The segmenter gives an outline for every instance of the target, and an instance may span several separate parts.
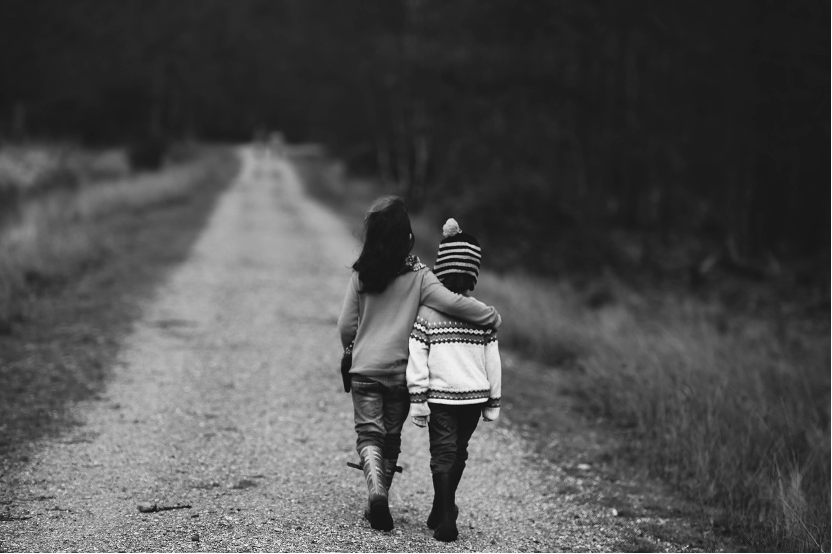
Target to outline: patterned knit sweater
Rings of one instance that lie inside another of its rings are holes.
[[[445,288],[432,272],[416,258],[411,257],[400,275],[392,281],[382,293],[360,293],[360,280],[358,272],[353,272],[346,293],[338,324],[342,346],[346,348],[354,340],[351,374],[359,374],[367,377],[400,376],[400,383],[404,385],[406,368],[408,361],[408,338],[420,305],[428,305],[452,314],[456,317],[489,327],[499,328],[501,320],[496,310],[470,298],[452,292]]]
[[[496,331],[485,327],[466,323],[425,306],[420,306],[409,340],[409,358],[406,375],[412,405],[428,402],[444,404],[484,404],[489,408],[499,408],[501,392],[501,366]]]

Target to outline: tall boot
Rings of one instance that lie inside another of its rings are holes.
[[[435,494],[431,511],[427,519],[426,524],[429,529],[435,530],[439,524],[441,517],[441,498]],[[450,474],[451,486],[453,490],[455,499],[455,494],[462,476],[463,470],[453,470]],[[453,514],[455,520],[458,516],[459,510],[457,505],[453,504]]]
[[[454,492],[456,493],[459,484],[465,468],[460,469],[456,468],[451,471],[451,481]]]
[[[366,446],[360,452],[364,474],[368,489],[369,520],[372,528],[385,531],[393,530],[394,524],[389,509],[388,496],[384,476],[384,463],[380,448],[376,446]]]
[[[388,492],[388,506],[389,504],[389,492],[392,484],[393,478],[396,472],[397,468],[397,462],[398,458],[383,458],[384,476],[384,484],[385,488]],[[370,505],[369,501],[364,512],[364,518],[370,521]],[[402,468],[398,468],[399,472]]]
[[[389,496],[389,491],[391,487],[394,476],[396,472],[398,457],[394,458],[384,458],[384,465],[385,487],[387,490]]]
[[[441,514],[439,522],[433,535],[435,539],[445,542],[451,542],[457,540],[458,534],[458,530],[456,524],[456,507],[454,503],[455,497],[455,492],[452,485],[450,473],[435,473],[433,477],[435,496],[439,498],[440,512]]]

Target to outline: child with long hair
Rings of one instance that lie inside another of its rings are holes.
[[[342,344],[345,348],[352,344],[351,390],[357,439],[356,449],[360,457],[368,489],[368,502],[365,514],[373,529],[390,530],[395,526],[389,510],[388,495],[401,448],[401,431],[408,414],[410,403],[405,374],[408,362],[408,340],[419,306],[427,306],[475,324],[496,329],[500,323],[500,317],[495,309],[446,289],[429,269],[410,253],[415,241],[403,198],[389,196],[378,199],[368,211],[364,221],[364,242],[362,252],[354,265],[338,324]]]

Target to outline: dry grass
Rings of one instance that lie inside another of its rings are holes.
[[[131,172],[126,154],[122,149],[114,148],[95,150],[85,150],[71,144],[51,143],[34,143],[32,144],[4,144],[0,150],[0,187],[14,187],[24,190],[36,189],[49,183],[53,176],[59,175],[64,176],[70,175],[81,184],[108,179],[123,178]]]
[[[186,200],[217,166],[220,161],[216,156],[204,156],[189,163],[170,167],[159,173],[148,173],[100,183],[75,190],[56,190],[23,202],[12,220],[0,232],[0,331],[9,332],[13,323],[26,317],[24,296],[38,286],[66,278],[85,264],[93,263],[108,252],[108,237],[97,234],[94,222],[104,218],[115,217],[126,211],[144,210],[154,206]]]
[[[721,508],[725,518],[714,525],[729,529],[760,550],[830,550],[830,338],[828,313],[811,315],[776,311],[768,315],[743,313],[719,302],[697,299],[685,291],[658,293],[652,298],[628,289],[611,278],[600,278],[581,291],[561,281],[521,275],[497,275],[484,270],[474,295],[499,309],[504,323],[500,330],[501,343],[530,357],[575,373],[575,392],[590,412],[603,415],[627,432],[633,446],[627,454],[705,505]],[[360,236],[362,216],[374,198],[388,192],[362,181],[337,182],[327,175],[327,159],[319,158],[300,162],[310,191],[345,216],[356,236]],[[433,264],[442,228],[434,222],[454,214],[412,218],[417,254],[428,266]]]
[[[611,285],[610,290],[578,292],[565,285],[523,276],[497,276],[485,273],[476,293],[499,308],[504,319],[500,341],[511,347],[520,348],[538,358],[583,371],[581,396],[588,406],[630,431],[634,439],[632,454],[705,504],[724,507],[727,523],[758,548],[827,551],[830,547],[830,451],[829,416],[830,342],[827,319],[818,329],[817,322],[796,319],[788,324],[747,316],[730,321],[724,307],[679,296],[650,301]]]

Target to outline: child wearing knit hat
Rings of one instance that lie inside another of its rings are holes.
[[[367,487],[367,503],[363,514],[374,530],[391,531],[394,523],[389,507],[389,494],[401,449],[401,430],[408,417],[409,399],[405,376],[408,360],[409,335],[419,307],[428,305],[465,320],[495,328],[499,327],[500,317],[496,310],[481,303],[449,291],[429,269],[410,253],[415,241],[404,200],[398,197],[384,197],[377,200],[367,213],[364,224],[364,243],[348,285],[338,322],[341,344],[345,349],[351,346],[352,356],[349,381],[353,401],[357,451],[362,461],[356,466],[363,471]]]
[[[455,494],[466,465],[468,443],[482,415],[484,421],[494,421],[499,417],[501,388],[501,364],[498,350],[496,330],[468,323],[428,307],[420,306],[409,340],[409,357],[406,374],[411,404],[411,417],[416,426],[429,428],[431,459],[430,465],[434,487],[433,506],[426,525],[435,530],[434,539],[448,542],[456,540],[458,533],[456,522],[458,511],[455,501]],[[440,243],[434,273],[449,291],[467,296],[477,283],[482,250],[476,238],[461,231],[455,219],[449,219],[443,228],[444,239]]]

